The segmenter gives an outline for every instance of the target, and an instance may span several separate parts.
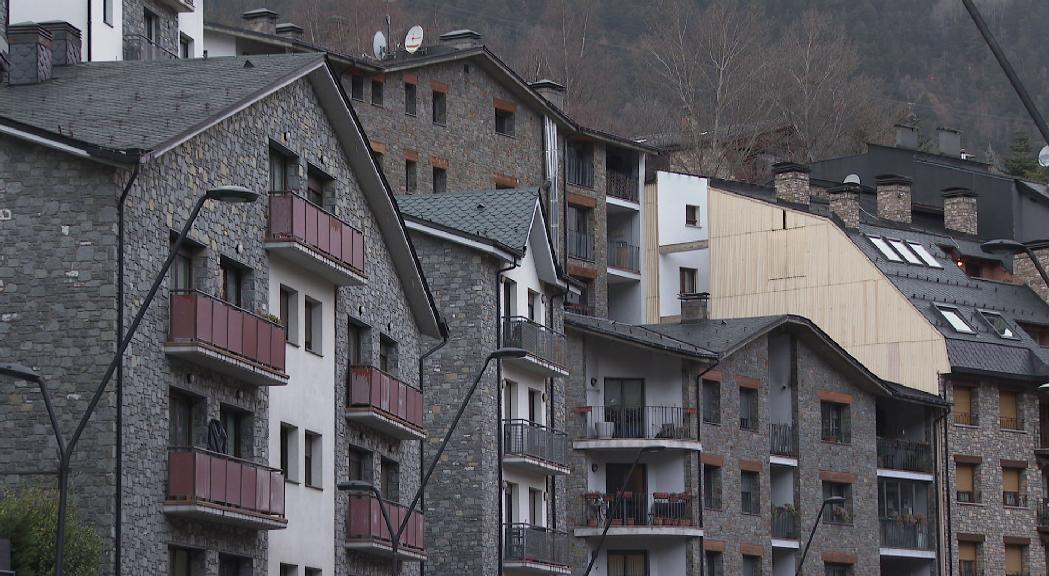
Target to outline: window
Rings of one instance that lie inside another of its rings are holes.
[[[280,288],[280,323],[284,328],[287,342],[293,344],[298,344],[298,297],[297,292],[282,285]]]
[[[528,290],[527,303],[527,309],[528,319],[534,322],[538,322],[537,317],[537,313],[541,312],[541,306],[539,302],[539,295],[536,291]]]
[[[189,395],[175,390],[169,390],[169,447],[190,447],[194,445],[193,430],[193,411],[195,403],[195,399]]]
[[[708,550],[704,552],[704,558],[705,576],[724,576],[723,552]]]
[[[1026,569],[1024,555],[1025,547],[1021,545],[1005,544],[1005,572],[1006,576],[1025,576],[1029,573]]]
[[[410,160],[405,160],[405,191],[410,194],[416,192],[417,188],[417,165],[416,161]]]
[[[942,316],[955,331],[964,334],[972,334],[975,332],[964,319],[959,309],[955,307],[941,304],[936,304],[935,306]]]
[[[322,487],[322,454],[323,456],[321,435],[310,431],[305,431],[304,458],[304,481],[307,486],[318,487]]]
[[[434,90],[432,94],[432,117],[433,123],[444,126],[446,123],[446,93]]]
[[[979,310],[980,314],[987,323],[992,327],[999,337],[1006,339],[1019,339],[1016,333],[1002,315],[996,312],[984,310]]]
[[[584,141],[568,141],[566,151],[566,176],[569,184],[590,188],[594,187],[594,152],[593,143]]]
[[[220,279],[222,287],[222,297],[225,301],[238,307],[244,307],[245,268],[241,265],[229,260],[223,258],[220,262]]]
[[[280,566],[280,576],[298,576],[298,571],[297,566],[281,563]]]
[[[1000,389],[999,394],[1000,428],[1011,430],[1024,430],[1024,421],[1020,413],[1020,406],[1017,393]]]
[[[720,381],[703,379],[702,382],[702,415],[704,423],[716,424],[720,424],[721,420],[720,401]]]
[[[353,100],[362,101],[364,100],[364,76],[359,74],[351,74],[351,97]]]
[[[192,576],[193,572],[192,567],[192,551],[187,549],[174,547],[169,547],[169,567],[168,572],[169,576]]]
[[[1049,347],[1049,326],[1025,323],[1018,323],[1023,330],[1029,335],[1031,339],[1038,343],[1042,347]]]
[[[246,436],[248,430],[246,414],[241,410],[224,405],[220,407],[220,420],[223,430],[226,435],[226,443],[224,453],[237,458],[243,458],[243,448],[250,446],[249,440]]]
[[[432,168],[432,175],[433,193],[443,193],[447,191],[447,173],[446,169],[435,167]]]
[[[909,264],[922,264],[921,260],[911,251],[903,241],[892,239],[887,240],[890,244]]]
[[[270,174],[270,191],[286,191],[294,187],[291,184],[292,180],[297,173],[297,159],[271,147],[269,154]]]
[[[959,576],[977,576],[981,573],[977,570],[978,562],[978,544],[975,542],[958,542],[959,572]]]
[[[742,558],[742,576],[761,576],[762,572],[762,566],[761,557],[757,556],[744,555]]]
[[[543,495],[541,491],[533,488],[529,488],[529,523],[534,526],[543,526]]]
[[[758,411],[758,397],[757,390],[749,388],[739,388],[739,395],[740,423],[740,430],[754,431],[758,431],[758,422],[759,418]]]
[[[382,80],[373,79],[371,82],[371,105],[382,107],[383,105],[383,92],[384,84]]]
[[[497,108],[495,111],[495,123],[496,133],[507,136],[514,136],[514,112]]]
[[[192,248],[187,246],[183,243],[176,255],[171,267],[171,290],[193,290],[193,252]]]
[[[693,268],[681,267],[679,269],[679,293],[687,295],[697,293],[697,269]]]
[[[113,6],[114,0],[103,0],[103,22],[108,25],[113,26]]]
[[[609,550],[607,553],[607,574],[611,575],[626,576],[648,576],[648,572],[647,553],[643,551],[629,552]]]
[[[397,364],[396,351],[397,343],[385,335],[380,336],[379,365],[379,369],[384,372],[392,374],[396,371]]]
[[[144,30],[146,39],[151,43],[157,43],[159,36],[159,20],[158,15],[147,9],[144,12]]]
[[[955,478],[956,488],[956,498],[959,503],[977,503],[981,501],[980,495],[976,488],[977,473],[978,469],[976,464],[966,463],[956,463],[956,470]]]
[[[307,200],[315,205],[323,208],[326,188],[332,179],[326,174],[311,165],[307,165]]]
[[[179,43],[179,58],[186,59],[192,58],[193,54],[192,44],[193,45],[192,39],[185,35],[180,34]]]
[[[829,562],[824,564],[824,572],[825,576],[852,576],[852,566],[848,564],[834,563]]]
[[[323,350],[323,344],[322,340],[323,330],[323,322],[322,307],[321,303],[305,296],[304,301],[304,346],[306,350],[317,354],[321,354]]]
[[[901,262],[904,260],[889,247],[888,243],[883,239],[879,237],[868,237],[872,243],[885,258],[893,262]]]
[[[851,442],[851,437],[850,406],[846,404],[842,404],[833,402],[821,401],[821,435],[823,441],[836,443],[847,444]]]
[[[721,510],[722,506],[722,489],[721,468],[717,466],[707,465],[705,464],[703,468],[703,502],[705,508],[713,510]]]
[[[405,114],[411,116],[416,116],[417,100],[417,89],[415,84],[406,82],[404,86],[405,110]]]
[[[977,426],[978,422],[975,398],[976,392],[974,388],[956,385],[953,385],[953,394],[954,402],[953,406],[954,422],[957,424],[969,426]]]
[[[878,479],[878,512],[880,518],[898,520],[896,519],[912,520],[916,523],[928,524],[930,500],[929,493],[932,485],[926,482],[896,479],[883,477]]]
[[[826,515],[825,520],[832,523],[845,524],[849,525],[853,524],[853,515],[852,488],[850,484],[836,482],[824,481],[822,487],[824,500],[833,497],[841,497],[846,499],[845,503],[841,504],[835,504],[825,511]]]
[[[1026,495],[1023,492],[1023,469],[1012,467],[1002,467],[1002,474],[1003,505],[1007,507],[1026,507],[1027,503]]]
[[[321,576],[322,572],[319,568],[306,567],[304,570],[304,576]]]
[[[592,211],[588,208],[569,204],[567,211],[568,245],[568,253],[570,257],[586,260],[594,260],[594,244],[592,231]]]
[[[516,483],[506,482],[503,492],[504,503],[503,514],[505,521],[504,523],[509,525],[517,522],[518,515],[515,504],[517,495],[519,488]]]
[[[741,471],[741,512],[745,514],[761,514],[760,497],[760,492],[759,473],[751,471]]]
[[[912,242],[908,242],[908,245],[913,251],[927,266],[935,268],[941,268],[943,267],[935,257],[928,250],[925,246]]]
[[[528,421],[534,424],[542,424],[543,406],[543,394],[540,390],[529,388],[528,393],[529,402],[528,409]]]
[[[359,448],[351,446],[349,449],[349,479],[364,481],[370,483],[374,482],[372,470],[372,452]]]
[[[298,468],[297,464],[298,456],[298,429],[294,426],[282,422],[280,426],[280,468],[284,475],[286,480],[293,483],[298,481]]]
[[[250,574],[251,559],[219,553],[219,576],[240,576],[243,574]]]
[[[389,459],[383,458],[381,462],[381,493],[384,499],[393,502],[399,502],[399,464],[395,461]]]
[[[699,226],[699,206],[691,205],[685,205],[685,224],[688,226]]]

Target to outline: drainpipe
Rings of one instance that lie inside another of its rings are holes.
[[[950,460],[948,435],[949,429],[947,416],[951,413],[952,406],[948,405],[941,413],[937,420],[942,420],[943,436],[943,464],[944,468],[943,475],[943,486],[936,491],[944,496],[943,500],[947,525],[945,535],[943,530],[938,530],[938,538],[944,538],[946,542],[941,542],[940,551],[942,556],[946,546],[946,552],[948,576],[953,576],[953,565],[951,553],[953,549],[953,541],[951,537],[953,529],[952,524],[950,484],[949,477]],[[947,401],[946,381],[945,380],[942,394],[943,400]]]
[[[702,451],[701,451],[697,468],[699,476],[699,492],[698,497],[700,502],[699,509],[699,521],[701,530],[704,526],[704,511],[702,475],[703,471],[702,456]],[[701,387],[697,387],[697,438],[701,439],[702,419],[700,400],[702,392]],[[700,546],[699,557],[699,574],[705,574],[705,535],[700,537],[699,542]],[[719,360],[714,360],[716,361],[696,376],[697,383],[701,383],[704,375],[712,370],[719,365]]]
[[[497,397],[496,401],[497,411],[496,429],[497,449],[497,493],[499,522],[497,522],[497,556],[498,566],[497,575],[502,576],[503,572],[503,542],[504,536],[502,524],[504,514],[503,505],[504,500],[503,493],[503,473],[502,458],[503,454],[502,405],[502,394],[501,359],[496,364],[497,387]],[[501,275],[520,266],[519,261],[515,255],[512,265],[497,270],[495,274],[496,284],[496,349],[500,348],[503,344],[502,331],[502,308]]]
[[[424,353],[418,360],[418,382],[421,393],[424,389],[424,361],[448,344],[449,338],[449,331],[446,323],[443,319],[439,319],[439,331],[441,335],[442,341],[434,347]],[[420,487],[425,475],[425,461],[424,456],[425,440],[420,441],[419,455],[420,467],[419,465],[420,481]],[[420,509],[425,510],[425,492],[423,491],[419,505]],[[425,576],[425,561],[420,563],[420,576]]]
[[[92,6],[93,0],[86,0],[87,8],[87,21],[85,42],[87,45],[87,61],[92,61],[92,42],[93,38],[92,32],[93,28],[92,21]],[[10,24],[9,13],[7,23]],[[9,2],[8,7],[11,6]],[[119,535],[119,528],[117,532]]]

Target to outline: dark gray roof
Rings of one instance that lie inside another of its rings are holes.
[[[445,229],[462,233],[487,241],[518,254],[525,252],[539,197],[538,188],[517,188],[469,192],[407,195],[398,197],[398,205],[402,213],[407,219],[431,223]]]
[[[718,356],[715,352],[694,344],[677,339],[646,327],[620,323],[611,320],[566,312],[564,318],[566,328],[573,328],[601,336],[648,347],[675,354],[701,359],[713,360]]]
[[[733,351],[753,338],[765,333],[786,319],[785,315],[731,319],[720,319],[691,323],[653,324],[646,328],[724,355]]]
[[[287,80],[323,64],[324,55],[312,53],[200,59],[140,61],[94,62],[54,68],[52,80],[37,84],[0,87],[0,122],[107,150],[150,150],[160,147],[197,127],[234,110],[238,106]]]

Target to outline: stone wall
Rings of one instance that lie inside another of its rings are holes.
[[[1023,279],[1029,287],[1033,290],[1045,301],[1049,303],[1049,286],[1039,273],[1034,263],[1026,253],[1021,253],[1013,256],[1013,273]],[[1049,269],[1049,248],[1040,248],[1033,251],[1044,269]]]
[[[146,36],[145,21],[145,9],[158,16],[158,28],[157,45],[173,54],[179,54],[179,36],[178,13],[160,0],[123,0],[122,12],[123,28],[123,35],[137,35]],[[125,42],[125,58],[129,57],[128,46]],[[137,42],[145,40],[133,40]]]

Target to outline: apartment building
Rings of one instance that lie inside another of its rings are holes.
[[[427,429],[445,431],[474,378],[483,369],[487,354],[498,347],[518,347],[528,351],[524,358],[505,359],[487,370],[426,491],[427,543],[434,552],[426,561],[427,574],[568,574],[565,487],[568,464],[564,381],[570,366],[562,327],[562,306],[567,284],[554,252],[538,187],[399,197],[398,202],[440,306],[447,309],[451,339],[432,356],[432,371],[424,384]],[[436,434],[427,441],[428,452],[435,451],[442,438]]]
[[[647,159],[656,149],[631,140],[581,126],[561,110],[563,87],[549,80],[526,82],[484,45],[482,36],[472,30],[455,30],[441,35],[412,54],[399,49],[380,60],[329,52],[394,191],[402,195],[496,188],[541,187],[555,248],[575,284],[568,304],[573,311],[635,323],[644,322],[644,291],[640,266],[644,237],[643,179]],[[255,10],[244,14],[245,27],[234,27],[210,22],[205,24],[206,42],[211,56],[273,52],[325,50],[295,37],[290,24],[279,24],[276,12]]]
[[[206,202],[131,344],[117,378],[108,385],[71,463],[72,500],[104,541],[102,574],[168,572],[175,575],[392,573],[390,536],[379,524],[379,501],[368,495],[337,492],[336,482],[350,478],[374,482],[390,509],[409,499],[418,487],[422,412],[417,369],[425,339],[443,335],[436,309],[395,204],[333,71],[319,54],[79,63],[75,27],[53,35],[43,26],[24,24],[9,27],[12,83],[0,87],[0,197],[4,208],[2,273],[0,356],[32,367],[47,380],[67,439],[85,408],[116,346],[119,314],[134,315],[195,203],[210,189],[234,183],[262,194],[254,203]],[[55,446],[36,387],[5,379],[0,452],[4,457],[3,485],[51,484],[50,448]],[[422,515],[415,514],[400,548],[403,574],[416,573],[425,552]]]

